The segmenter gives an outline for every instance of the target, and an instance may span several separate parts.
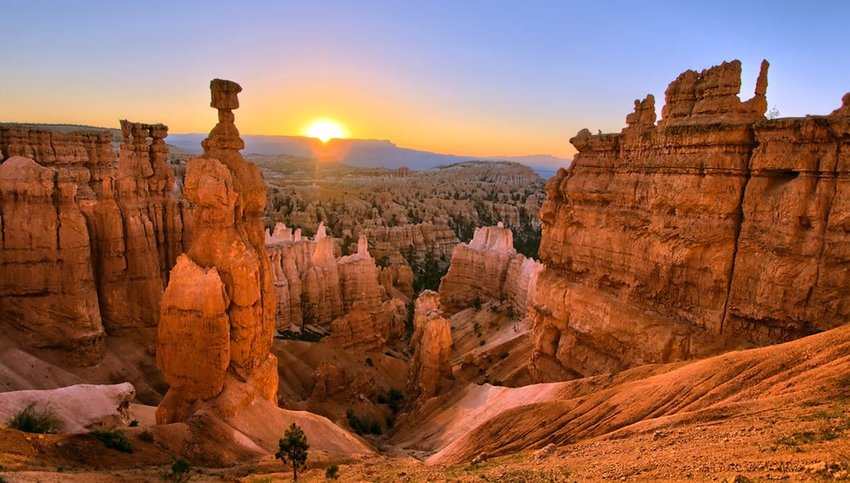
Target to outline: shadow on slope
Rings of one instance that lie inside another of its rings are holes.
[[[774,411],[846,396],[850,366],[850,325],[776,346],[729,353],[697,362],[638,367],[615,376],[602,376],[561,383],[541,384],[516,388],[500,388],[489,386],[468,386],[456,393],[431,400],[414,416],[420,425],[395,435],[392,442],[400,450],[417,450],[430,455],[427,461],[434,464],[446,464],[508,454],[528,449],[542,448],[549,444],[562,445],[593,438],[619,438],[664,427],[696,421],[726,420],[764,411]]]

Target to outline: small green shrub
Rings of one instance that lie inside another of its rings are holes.
[[[349,426],[359,435],[373,434],[378,435],[383,434],[379,423],[366,417],[360,418],[350,408],[346,414]]]
[[[404,401],[404,394],[399,390],[395,388],[391,388],[387,393],[382,392],[378,394],[376,400],[377,404],[383,404],[388,405],[393,414],[397,414],[400,410]]]
[[[387,398],[388,404],[394,415],[401,409],[402,404],[404,401],[404,394],[399,390],[395,388],[391,388],[387,394]]]
[[[339,478],[339,466],[336,464],[330,464],[326,469],[325,475],[326,479],[333,480],[335,480]]]
[[[473,299],[472,303],[473,307],[477,310],[481,309],[483,303],[482,299],[478,296],[477,296]]]
[[[140,439],[144,442],[148,443],[152,443],[154,440],[154,436],[152,432],[148,430],[145,430],[139,434],[139,439]]]
[[[279,339],[290,340],[296,340],[310,342],[318,342],[326,335],[306,329],[302,331],[278,331],[275,337]]]
[[[386,426],[388,429],[392,429],[394,426],[395,418],[392,416],[387,416],[385,422]]]
[[[130,427],[138,427],[139,425],[139,421],[134,419],[135,420],[130,421],[128,425]]]
[[[52,409],[48,407],[40,411],[35,410],[35,404],[31,403],[22,410],[14,415],[8,422],[8,427],[21,431],[30,433],[51,434],[58,433],[62,427],[62,421],[58,419]]]
[[[90,433],[101,441],[105,447],[119,451],[128,453],[132,453],[133,451],[132,445],[124,432],[116,429],[115,430],[105,431],[94,431]]]
[[[171,477],[176,481],[188,481],[189,475],[188,473],[192,470],[192,466],[186,459],[179,455],[175,460],[171,467]]]

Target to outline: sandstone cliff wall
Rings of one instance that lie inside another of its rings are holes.
[[[345,347],[357,347],[365,349],[381,349],[387,342],[400,339],[403,334],[404,317],[406,312],[404,300],[390,295],[381,281],[380,273],[375,260],[370,254],[365,234],[360,235],[356,253],[335,259],[333,239],[327,236],[322,224],[313,240],[302,238],[298,229],[295,233],[279,222],[272,232],[266,231],[265,240],[271,261],[277,298],[276,325],[282,331],[307,325],[330,330],[333,337],[339,339]]]
[[[122,139],[117,167],[110,131],[62,132],[11,125],[0,125],[0,152],[5,159],[1,195],[4,241],[0,262],[4,280],[0,300],[6,311],[0,316],[4,325],[13,325],[30,347],[63,349],[80,362],[93,363],[101,356],[103,334],[156,327],[159,303],[167,274],[184,245],[183,207],[174,189],[174,174],[166,162],[168,152],[164,142],[167,126],[122,122]],[[54,248],[40,240],[53,231]],[[45,330],[54,324],[62,330]]]
[[[844,288],[850,282],[848,212],[848,122],[845,107],[828,116],[766,120],[767,62],[763,63],[752,100],[739,101],[741,63],[735,60],[701,72],[685,71],[666,89],[663,119],[657,123],[653,96],[637,102],[622,133],[592,135],[585,129],[571,140],[579,152],[569,170],[562,170],[547,185],[547,198],[541,211],[544,232],[539,254],[546,266],[538,281],[532,316],[534,324],[534,365],[541,377],[558,378],[620,370],[633,365],[698,357],[739,346],[775,343],[839,325],[850,316],[850,296]]]
[[[513,238],[511,230],[500,223],[496,226],[476,228],[473,238],[468,244],[459,244],[454,248],[450,266],[448,271],[441,281],[439,293],[443,310],[448,314],[452,314],[485,301],[508,303],[513,312],[520,318],[525,315],[528,303],[535,292],[537,278],[542,270],[543,265],[516,252],[513,246]]]

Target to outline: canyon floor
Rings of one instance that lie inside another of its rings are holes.
[[[327,464],[338,462],[341,481],[586,481],[591,480],[718,481],[740,477],[756,480],[850,480],[850,328],[844,327],[776,346],[729,353],[701,361],[638,367],[614,376],[601,376],[565,382],[509,388],[470,384],[450,394],[433,399],[417,414],[418,424],[400,427],[378,446],[378,454],[342,457],[312,451],[304,481],[324,481]],[[143,417],[140,427],[127,429],[135,452],[123,453],[107,449],[92,435],[33,435],[0,428],[0,465],[4,481],[158,481],[169,476],[173,455],[159,439],[171,433],[157,431],[153,443],[139,439],[147,424]],[[190,473],[192,481],[287,481],[291,474],[274,458],[268,455],[257,462],[221,468],[197,467]],[[513,453],[512,446],[530,448]],[[415,451],[416,446],[436,451]],[[487,455],[488,447],[499,448]]]

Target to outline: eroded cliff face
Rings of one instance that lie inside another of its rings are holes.
[[[8,312],[1,315],[4,322],[14,326],[29,347],[62,349],[72,362],[95,363],[102,353],[103,334],[128,333],[153,341],[149,329],[156,326],[160,299],[167,272],[183,249],[184,227],[179,194],[174,194],[174,174],[166,162],[168,151],[164,142],[167,126],[122,122],[122,139],[118,166],[109,131],[60,132],[15,125],[0,125],[0,152],[5,159],[2,191],[3,247],[0,263],[4,266],[0,300]],[[62,328],[57,330],[44,330],[51,324]],[[42,242],[51,236],[54,247]],[[46,179],[54,188],[47,189]]]
[[[0,230],[3,234],[0,255],[0,316],[3,322],[3,332],[14,331],[31,347],[61,349],[72,353],[83,362],[92,362],[102,355],[104,331],[101,321],[96,287],[90,260],[90,239],[85,220],[76,202],[77,184],[67,181],[59,181],[56,171],[42,166],[28,158],[15,156],[0,164]]]
[[[411,340],[413,355],[410,362],[408,380],[408,393],[418,400],[424,400],[434,396],[449,387],[454,379],[451,366],[452,342],[451,323],[442,314],[439,294],[430,290],[424,290],[416,300],[414,312],[414,331]]]
[[[334,242],[321,223],[314,239],[302,238],[298,229],[295,233],[279,222],[272,232],[266,232],[265,240],[271,261],[277,298],[276,323],[279,330],[288,330],[309,325],[314,329],[330,329],[331,335],[347,348],[380,349],[388,342],[399,340],[403,334],[406,309],[404,301],[387,293],[381,282],[375,259],[370,254],[365,233],[359,237],[356,254],[334,258]]]
[[[547,185],[547,198],[542,209],[543,237],[539,253],[547,268],[539,277],[532,315],[535,350],[532,364],[542,380],[617,371],[633,365],[698,357],[740,346],[781,342],[839,325],[850,316],[850,296],[847,291],[850,235],[848,228],[848,122],[844,108],[828,116],[766,120],[767,62],[763,63],[752,100],[739,101],[741,63],[735,60],[700,72],[686,71],[668,86],[662,120],[656,124],[653,96],[637,102],[622,133],[592,135],[585,129],[571,140],[579,152],[569,170],[562,170]]]
[[[471,241],[467,244],[459,244],[454,248],[449,269],[441,282],[439,292],[443,310],[450,315],[469,307],[488,301],[508,303],[512,312],[520,318],[525,315],[527,306],[536,289],[536,280],[543,268],[542,264],[517,253],[514,248],[512,232],[500,222],[497,226],[477,228]]]
[[[233,82],[216,79],[211,82],[212,106],[218,110],[219,121],[203,144],[203,156],[189,160],[184,184],[186,197],[195,204],[192,243],[186,254],[179,259],[162,299],[157,348],[157,363],[171,387],[156,410],[157,421],[162,424],[183,421],[203,407],[223,417],[233,416],[257,397],[276,402],[278,379],[276,357],[270,353],[274,330],[276,309],[272,273],[265,247],[261,218],[266,198],[266,187],[255,165],[245,162],[238,151],[244,147],[234,122],[233,110],[239,107],[237,96],[242,88]]]
[[[382,284],[389,290],[397,290],[411,301],[414,294],[414,280],[415,276],[412,266],[424,266],[428,257],[433,257],[437,266],[441,269],[448,267],[452,251],[459,241],[452,229],[445,223],[436,224],[428,222],[419,224],[390,227],[383,226],[367,228],[363,230],[373,245],[373,255],[377,260],[381,260],[381,270]]]

